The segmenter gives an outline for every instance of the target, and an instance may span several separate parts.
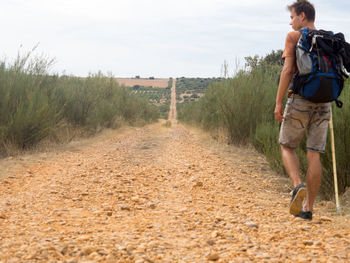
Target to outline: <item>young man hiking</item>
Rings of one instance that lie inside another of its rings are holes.
[[[290,213],[295,216],[308,220],[312,220],[313,205],[320,185],[322,170],[320,159],[320,154],[325,151],[327,132],[330,115],[330,103],[314,103],[304,98],[297,94],[292,94],[291,90],[288,91],[288,100],[283,114],[283,108],[282,101],[292,80],[292,76],[298,71],[296,61],[296,53],[295,48],[301,35],[300,29],[305,28],[316,29],[314,24],[315,16],[315,10],[313,5],[309,2],[305,0],[298,0],[288,7],[290,14],[291,20],[290,24],[295,31],[287,33],[284,52],[282,56],[284,63],[276,98],[276,104],[274,113],[277,121],[282,122],[280,131],[279,142],[281,146],[282,157],[284,165],[293,183],[294,188],[290,205]],[[306,179],[307,188],[301,181],[300,176],[299,161],[295,151],[303,137],[305,131],[307,135],[307,155],[308,167]]]

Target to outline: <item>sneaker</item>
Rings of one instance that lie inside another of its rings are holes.
[[[311,222],[312,218],[312,212],[310,211],[301,211],[297,214],[293,216],[298,217],[299,217],[305,220],[310,220]]]
[[[302,203],[307,193],[307,190],[304,184],[300,184],[293,190],[292,197],[289,208],[290,214],[295,215],[297,215],[301,210],[302,212]]]

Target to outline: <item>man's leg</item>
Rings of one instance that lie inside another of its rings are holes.
[[[308,165],[307,176],[307,195],[306,202],[305,202],[303,210],[306,211],[313,211],[313,205],[320,186],[322,171],[322,166],[320,160],[320,154],[321,153],[317,152],[308,151],[307,154]]]
[[[299,167],[299,161],[294,149],[283,146],[281,146],[282,152],[282,157],[284,165],[293,183],[294,187],[293,193],[292,194],[292,198],[289,207],[289,211],[292,215],[296,215],[299,214],[302,209],[302,203],[307,193],[305,185],[301,183]]]
[[[281,145],[282,157],[285,169],[287,170],[288,174],[292,181],[294,188],[289,207],[290,214],[297,216],[302,211],[303,205],[303,201],[307,193],[305,185],[301,183],[300,174],[300,167],[298,158],[294,149],[298,146],[303,136],[309,122],[310,114],[310,102],[303,99],[296,98],[288,99],[284,114],[284,118],[280,130],[279,142]]]
[[[282,157],[284,165],[284,166],[293,183],[294,188],[300,184],[301,184],[300,173],[300,169],[299,160],[294,149],[286,147],[282,145],[281,146]]]

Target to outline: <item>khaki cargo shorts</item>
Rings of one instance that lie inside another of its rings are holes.
[[[330,111],[331,103],[314,103],[307,100],[298,95],[292,95],[292,97],[288,99],[283,117],[283,121],[280,129],[279,142],[283,146],[294,149],[297,148],[305,132],[307,133],[307,141],[306,150],[316,152],[324,153],[326,144],[329,120],[330,120]]]

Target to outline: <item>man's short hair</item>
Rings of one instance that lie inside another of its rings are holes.
[[[315,9],[313,4],[306,0],[298,0],[292,4],[287,6],[287,7],[290,12],[293,8],[298,16],[299,15],[303,12],[304,12],[306,17],[308,21],[313,22],[315,21]]]

